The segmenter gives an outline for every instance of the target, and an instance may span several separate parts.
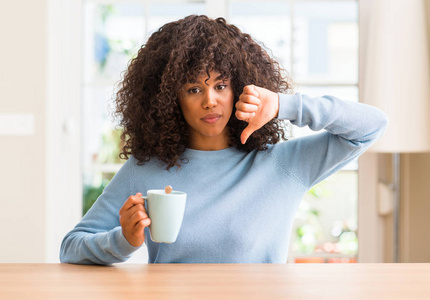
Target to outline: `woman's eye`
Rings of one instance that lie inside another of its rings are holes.
[[[194,94],[198,93],[199,89],[197,88],[192,88],[188,90],[189,93]]]
[[[222,90],[226,88],[228,86],[226,85],[218,85],[217,88],[218,90]]]

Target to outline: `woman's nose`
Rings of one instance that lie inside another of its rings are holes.
[[[217,104],[216,95],[213,93],[209,92],[205,94],[203,105],[204,108],[212,108],[216,106]]]

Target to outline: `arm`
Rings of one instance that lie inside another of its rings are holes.
[[[326,132],[311,136],[288,141],[290,149],[288,163],[283,165],[295,171],[295,175],[302,180],[304,185],[309,188],[337,171],[368,149],[385,131],[388,121],[387,116],[381,110],[365,104],[342,100],[332,96],[312,97],[297,93],[293,95],[279,94],[279,109],[278,118],[290,120],[292,124],[300,127],[307,126],[316,132],[325,128]]]
[[[121,226],[119,220],[119,212],[125,201],[131,194],[131,181],[132,179],[130,163],[130,158],[116,174],[92,207],[74,229],[67,234],[63,239],[60,251],[60,261],[64,263],[89,264],[110,264],[127,260],[139,247],[132,246],[123,235]]]
[[[247,138],[255,131],[274,118],[289,120],[292,124],[300,127],[307,126],[316,132],[325,128],[326,132],[307,137],[290,140],[275,147],[269,153],[274,156],[279,166],[287,172],[292,173],[305,187],[309,188],[335,172],[365,151],[384,133],[388,120],[385,114],[377,108],[364,104],[341,100],[332,96],[312,97],[298,93],[291,95],[272,92],[266,89],[250,85],[245,87],[236,106],[236,118],[249,122],[242,134],[242,142],[246,142]]]

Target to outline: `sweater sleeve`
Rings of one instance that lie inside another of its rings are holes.
[[[127,260],[131,255],[135,251],[140,248],[130,245],[123,235],[119,220],[119,211],[125,201],[131,194],[131,185],[132,179],[130,158],[115,175],[106,187],[95,203],[73,230],[66,234],[62,242],[60,252],[60,261],[63,263],[88,264],[110,264]]]
[[[290,140],[285,142],[285,147],[278,147],[281,151],[288,148],[288,158],[285,153],[274,152],[279,165],[292,175],[308,189],[337,171],[357,157],[372,145],[385,132],[388,122],[386,114],[377,108],[366,104],[342,100],[333,96],[313,97],[298,93],[289,95],[279,93],[279,106],[278,119],[287,119],[294,125],[301,127],[308,126],[311,130],[318,131],[324,129],[322,133]]]

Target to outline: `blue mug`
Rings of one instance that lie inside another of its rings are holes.
[[[149,226],[151,241],[158,243],[171,243],[175,242],[179,233],[181,227],[185,209],[187,193],[177,191],[173,191],[168,194],[163,190],[148,190],[147,195],[142,197],[145,201],[145,206],[148,216],[151,220],[151,224]]]

